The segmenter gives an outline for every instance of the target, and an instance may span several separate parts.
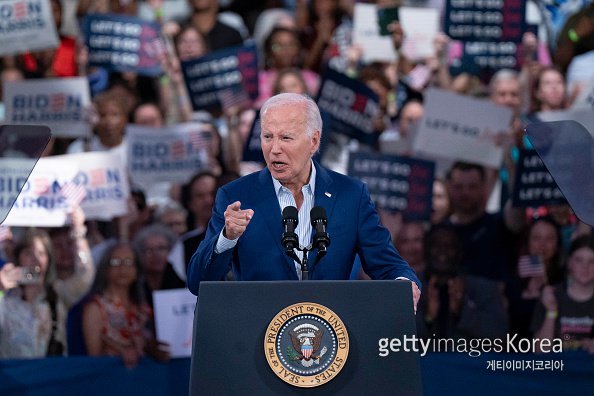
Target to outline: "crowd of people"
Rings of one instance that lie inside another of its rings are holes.
[[[166,1],[79,1],[72,26],[90,13],[111,13],[150,18],[161,24],[163,40],[171,44],[161,56],[163,76],[149,77],[130,72],[111,72],[88,65],[88,51],[80,40],[61,34],[59,48],[4,57],[1,66],[1,81],[87,76],[93,98],[92,137],[75,139],[53,138],[43,154],[47,156],[114,149],[126,145],[126,128],[130,124],[158,127],[192,121],[208,125],[208,166],[182,185],[169,183],[167,200],[152,200],[151,191],[140,190],[133,181],[128,215],[107,221],[88,220],[79,206],[71,206],[67,226],[58,228],[3,228],[0,234],[2,259],[0,270],[0,358],[30,358],[79,354],[120,356],[126,366],[133,367],[143,355],[167,362],[169,350],[155,335],[152,291],[186,287],[187,264],[205,236],[218,187],[264,166],[241,159],[258,108],[272,95],[283,92],[306,94],[315,98],[327,67],[364,82],[379,96],[380,109],[374,124],[378,144],[340,140],[343,154],[359,151],[410,156],[414,127],[423,116],[424,91],[430,86],[489,101],[512,110],[508,138],[500,142],[506,154],[499,170],[456,160],[434,181],[432,216],[425,221],[412,221],[378,207],[383,225],[389,230],[396,248],[417,274],[424,287],[416,316],[418,333],[423,337],[470,338],[499,338],[514,332],[525,338],[563,338],[564,350],[582,349],[594,354],[594,237],[589,226],[580,222],[567,204],[544,205],[534,208],[513,207],[510,199],[519,149],[531,148],[523,128],[545,111],[568,109],[586,80],[594,77],[594,68],[583,62],[594,50],[593,4],[573,15],[556,38],[543,46],[551,51],[548,64],[535,55],[543,43],[532,33],[523,34],[518,70],[501,69],[485,81],[465,72],[455,74],[446,61],[449,38],[442,32],[435,37],[435,55],[421,60],[409,60],[400,52],[406,33],[397,21],[388,26],[397,59],[392,62],[363,62],[363,48],[353,42],[353,0],[319,0],[228,2],[221,8],[218,0],[187,0],[187,14],[165,21]],[[232,106],[210,113],[193,109],[179,63],[254,39],[259,53],[259,97],[249,105]],[[431,72],[422,86],[411,86],[410,73],[421,64]],[[66,17],[61,0],[50,0],[58,32]],[[407,5],[406,1],[376,0],[378,7]],[[535,260],[533,271],[525,271],[521,260]],[[363,270],[352,273],[352,279],[367,279]],[[488,210],[488,202],[495,200],[501,210]],[[428,1],[426,7],[438,7],[443,14],[443,7]]]

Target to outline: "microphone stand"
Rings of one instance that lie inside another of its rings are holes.
[[[303,258],[301,261],[298,257],[293,251],[292,249],[287,249],[286,252],[291,258],[299,263],[301,267],[301,273],[302,275],[301,280],[309,280],[309,273],[310,271],[308,257],[308,253],[315,249],[312,243],[304,248],[300,246],[295,248],[297,250],[303,252]],[[318,249],[318,254],[316,255],[316,259],[311,269],[315,266],[322,257],[326,254],[326,249],[322,250]]]
[[[298,250],[302,252],[303,252],[303,260],[298,260],[301,266],[302,280],[309,280],[309,272],[308,253],[313,250],[312,244],[309,245],[305,247],[301,247],[295,248]]]

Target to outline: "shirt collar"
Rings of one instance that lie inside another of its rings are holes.
[[[305,187],[309,186],[310,191],[313,196],[315,192],[316,173],[317,174],[316,168],[313,162],[313,160],[310,160],[311,166],[311,171],[309,181],[306,185],[302,186]],[[275,192],[277,196],[278,197],[283,187],[281,183],[271,175],[271,176],[273,183]]]

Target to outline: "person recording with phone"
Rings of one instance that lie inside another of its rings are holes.
[[[64,263],[57,264],[57,260],[65,261],[63,255],[55,255],[51,239],[47,232],[41,229],[28,228],[16,244],[14,254],[15,262],[5,264],[0,270],[0,358],[38,358],[48,356],[62,356],[67,354],[66,341],[66,320],[68,309],[89,289],[95,273],[94,267],[86,239],[86,229],[84,225],[84,212],[77,205],[70,214],[70,248],[78,252],[71,263],[73,267],[67,275],[63,275]]]
[[[299,94],[283,93],[268,99],[261,108],[261,146],[267,166],[261,171],[243,177],[219,189],[205,238],[190,261],[188,271],[188,286],[191,292],[197,295],[201,281],[223,280],[228,271],[232,269],[235,281],[296,280],[303,278],[303,247],[315,250],[307,256],[311,265],[308,269],[308,280],[348,280],[355,258],[359,255],[364,270],[373,279],[406,279],[411,281],[415,308],[420,295],[420,283],[415,273],[395,249],[388,231],[382,225],[365,184],[352,178],[327,170],[312,159],[320,147],[322,121],[318,107],[311,98]],[[326,254],[320,258],[320,250]]]

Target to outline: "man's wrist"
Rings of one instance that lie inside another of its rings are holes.
[[[87,230],[86,226],[82,226],[73,228],[70,232],[69,237],[73,240],[85,238],[87,234]]]

